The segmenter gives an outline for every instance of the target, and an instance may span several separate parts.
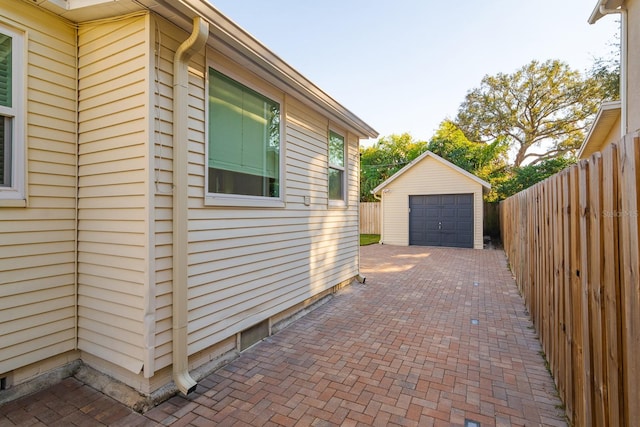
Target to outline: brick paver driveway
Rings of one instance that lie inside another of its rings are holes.
[[[94,417],[95,421],[124,425],[161,424],[205,426],[217,425],[352,426],[360,425],[447,426],[482,425],[517,426],[566,425],[533,330],[501,251],[371,245],[361,248],[363,273],[367,276],[366,285],[356,283],[340,292],[330,301],[282,331],[245,352],[237,359],[200,382],[196,391],[188,397],[177,396],[142,415],[124,412],[116,418]],[[81,386],[70,378],[64,383],[70,388]],[[123,409],[102,395],[113,408]]]

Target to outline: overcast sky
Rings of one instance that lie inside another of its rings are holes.
[[[617,15],[604,17],[596,25],[588,25],[587,20],[596,4],[596,0],[472,0],[445,1],[419,0],[212,0],[213,5],[259,40],[289,64],[379,132],[381,137],[408,131],[415,139],[430,140],[442,120],[454,117],[466,93],[479,85],[483,76],[499,73],[511,73],[533,60],[561,59],[580,72],[590,69],[595,57],[610,57],[619,27]]]

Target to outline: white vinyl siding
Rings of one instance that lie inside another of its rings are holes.
[[[454,169],[442,163],[427,156],[404,173],[386,187],[387,192],[383,192],[382,208],[383,212],[383,244],[409,246],[409,195],[456,194],[473,193],[474,213],[474,248],[482,249],[483,213],[482,186]]]
[[[78,32],[79,48],[79,105],[78,272],[78,348],[136,373],[140,373],[145,359],[145,340],[144,325],[149,263],[147,239],[148,209],[148,117],[150,109],[148,103],[148,74],[149,52],[147,20],[142,16],[109,22],[81,25]]]
[[[28,91],[20,93],[28,111],[23,125],[28,143],[26,177],[30,187],[28,207],[11,207],[0,205],[0,319],[0,374],[73,350],[75,343],[75,296],[74,275],[75,245],[75,77],[75,29],[23,2],[0,2],[0,25],[5,25],[24,35],[25,51],[16,52],[24,61],[21,78],[30,82]]]

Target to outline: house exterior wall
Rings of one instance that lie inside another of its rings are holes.
[[[144,15],[109,21],[80,25],[78,32],[79,119],[78,136],[78,346],[80,350],[94,355],[137,374],[142,370],[146,356],[145,343],[145,303],[152,291],[149,278],[152,265],[149,255],[149,160],[148,128],[149,102],[149,33],[148,18]]]
[[[189,135],[189,328],[189,355],[194,357],[193,368],[206,359],[201,353],[211,351],[245,329],[291,308],[357,275],[359,246],[358,222],[359,140],[354,134],[338,128],[345,136],[348,149],[348,200],[345,208],[328,208],[328,128],[336,129],[329,120],[209,47],[206,52],[196,54],[190,62]],[[282,208],[211,206],[205,202],[205,182],[207,127],[206,118],[207,102],[206,78],[208,66],[213,66],[247,82],[256,90],[279,94],[282,98],[284,171],[282,189],[286,206]],[[158,75],[156,116],[153,120],[155,156],[152,175],[154,199],[155,315],[155,349],[154,370],[163,370],[172,362],[171,327],[171,268],[172,154],[171,107],[173,54],[187,34],[162,19],[153,20],[153,38],[160,49],[153,75]],[[305,195],[311,198],[310,207],[304,204]]]
[[[628,45],[627,84],[627,100],[628,110],[627,115],[628,119],[627,132],[636,132],[640,131],[640,48],[640,9],[640,1],[636,0],[626,0],[624,6],[628,12],[628,21],[627,30],[628,40],[627,47]]]
[[[148,395],[171,381],[172,346],[173,66],[175,50],[189,35],[169,21],[149,12],[75,25],[22,1],[0,4],[0,20],[28,32],[28,94],[27,111],[29,206],[25,208],[0,208],[0,264],[2,271],[0,298],[0,374],[30,366],[25,372],[43,372],[40,368],[63,364],[79,357],[82,361]],[[279,321],[359,274],[358,196],[359,157],[358,136],[250,72],[221,53],[209,48],[194,55],[189,65],[189,196],[188,289],[190,370],[223,353],[236,352],[236,334],[264,320]],[[207,66],[220,66],[259,89],[280,95],[282,112],[283,208],[213,206],[205,200],[205,179],[207,136]],[[328,138],[330,129],[345,135],[347,190],[345,207],[332,207],[328,199]]]
[[[348,148],[348,203],[345,209],[330,209],[328,199],[328,136],[330,124],[328,120],[282,92],[282,108],[285,125],[283,134],[285,163],[283,190],[286,207],[280,208],[263,208],[206,206],[205,201],[205,99],[204,83],[195,78],[191,84],[192,93],[190,110],[191,134],[189,192],[189,264],[189,354],[194,354],[283,311],[358,274],[358,139],[344,131]],[[224,69],[261,91],[279,91],[211,49],[207,50],[208,64]],[[310,196],[311,206],[304,205],[304,196]]]
[[[70,359],[63,354],[75,349],[75,224],[76,147],[75,143],[76,101],[76,46],[75,29],[69,23],[41,12],[29,4],[15,1],[0,2],[0,22],[25,35],[25,66],[24,77],[26,93],[20,95],[26,100],[25,133],[27,168],[27,207],[14,208],[0,205],[0,378],[6,373],[52,357],[63,362]],[[38,373],[39,369],[27,370],[31,373],[20,380],[13,378],[18,382]]]
[[[442,163],[429,157],[425,158],[385,187],[382,193],[382,207],[383,211],[382,220],[382,244],[409,246],[409,195],[450,194],[474,193],[474,248],[483,249],[483,211],[482,186]]]

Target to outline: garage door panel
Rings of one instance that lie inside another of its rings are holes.
[[[440,195],[440,203],[443,205],[455,205],[457,202],[457,195]]]
[[[474,223],[473,194],[453,194],[449,195],[418,195],[410,196],[409,230],[410,244],[415,245],[462,247],[473,248]]]

